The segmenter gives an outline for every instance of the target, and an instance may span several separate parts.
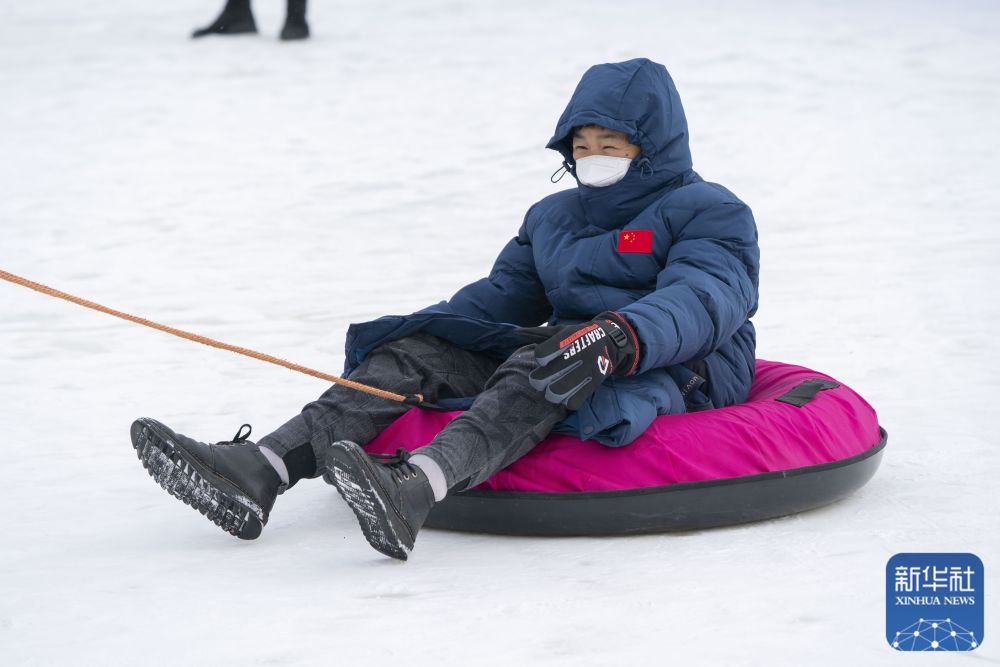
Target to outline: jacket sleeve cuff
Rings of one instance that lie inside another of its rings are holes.
[[[629,376],[634,374],[638,368],[641,354],[641,344],[634,328],[628,320],[620,314],[614,311],[605,311],[604,315],[617,324],[625,333],[634,350],[628,370],[621,375],[625,376]]]

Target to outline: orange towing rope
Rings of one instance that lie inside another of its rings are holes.
[[[384,398],[413,405],[432,408],[437,406],[425,403],[422,394],[403,395],[391,392],[312,369],[283,359],[242,347],[232,345],[203,336],[165,325],[113,309],[32,281],[0,269],[0,278],[11,283],[23,286],[46,295],[54,297],[128,321],[212,347],[225,350],[280,366],[298,372]]]

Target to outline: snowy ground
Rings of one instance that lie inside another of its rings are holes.
[[[601,665],[660,664],[873,665],[923,661],[894,654],[884,641],[884,567],[890,555],[907,551],[972,551],[987,563],[987,640],[971,657],[1000,663],[998,549],[996,410],[1000,177],[1000,7],[991,2],[608,2],[549,0],[312,3],[313,40],[296,45],[277,42],[283,3],[257,1],[260,37],[188,41],[186,32],[211,18],[217,3],[41,0],[0,4],[0,267],[127,311],[339,373],[348,323],[424,307],[483,274],[533,202],[550,192],[558,158],[542,148],[580,74],[589,64],[643,55],[668,64],[686,102],[696,169],[740,194],[758,215],[763,256],[758,355],[822,369],[855,387],[873,403],[891,436],[883,467],[871,483],[850,499],[818,511],[744,527],[627,539],[515,539],[425,531],[409,564],[390,563],[366,546],[349,511],[323,482],[302,485],[281,499],[260,541],[239,543],[169,497],[147,478],[127,441],[132,418],[147,414],[208,441],[227,439],[244,420],[264,435],[325,388],[322,382],[127,324],[4,283],[0,285],[0,509],[0,665],[105,664],[500,664]]]

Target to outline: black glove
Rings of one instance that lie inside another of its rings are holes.
[[[563,404],[571,411],[576,411],[611,373],[626,376],[634,373],[638,366],[639,356],[639,341],[631,325],[621,316],[611,311],[605,311],[589,322],[577,325],[559,327],[555,334],[535,347],[534,353],[539,366],[528,375],[532,387],[544,393],[546,399],[552,403]]]

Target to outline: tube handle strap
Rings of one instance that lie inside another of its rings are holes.
[[[821,391],[840,387],[840,384],[829,380],[817,379],[809,379],[803,381],[784,394],[775,398],[774,400],[789,404],[800,408],[810,402]]]

